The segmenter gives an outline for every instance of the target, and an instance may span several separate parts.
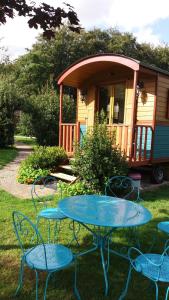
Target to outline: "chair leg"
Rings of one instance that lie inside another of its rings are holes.
[[[48,243],[50,243],[50,238],[51,234],[50,229],[50,220],[48,220]]]
[[[110,248],[110,239],[108,236],[107,241],[107,257],[106,270],[107,274],[109,269],[110,263],[110,250],[109,252]]]
[[[139,231],[138,227],[134,227],[134,234],[135,238],[134,236],[136,245],[140,250],[141,248],[139,236]]]
[[[54,232],[54,243],[58,242],[58,239],[60,231],[61,224],[61,220],[57,220],[55,221]],[[57,235],[57,239],[56,237]]]
[[[73,233],[74,239],[75,239],[78,246],[80,246],[78,240],[77,236],[80,230],[80,224],[79,223],[77,224],[78,226],[77,232],[75,228],[75,223],[73,219]]]
[[[36,219],[36,225],[37,229],[38,229],[40,218],[38,216]]]
[[[36,300],[38,300],[38,284],[39,278],[38,277],[38,273],[35,269],[36,277]]]
[[[22,256],[20,264],[19,277],[19,281],[18,286],[15,293],[15,295],[16,297],[22,287],[23,285],[23,279],[24,265],[24,259]]]
[[[130,265],[129,269],[128,274],[127,280],[125,288],[120,296],[119,300],[125,299],[123,298],[125,297],[127,293],[130,280],[131,276],[131,274],[133,267]]]
[[[76,296],[77,300],[81,300],[81,298],[79,292],[77,288],[77,260],[75,257],[75,263],[74,261],[75,265],[75,269],[74,282],[74,292]]]
[[[36,226],[39,231],[39,226],[40,218],[38,216],[36,219]],[[39,241],[37,236],[37,238],[37,244]]]
[[[144,199],[140,198],[140,188],[138,186],[137,191],[137,198],[136,202],[139,202],[143,200]]]
[[[168,300],[169,291],[169,287],[167,287],[166,296],[165,295],[165,300]]]
[[[158,286],[157,282],[154,282],[156,289],[156,300],[158,300]]]
[[[77,225],[79,226],[77,231],[76,232],[75,225],[75,221],[74,220],[70,222],[69,225],[70,230],[74,231],[73,232],[73,237],[69,243],[68,246],[70,246],[74,240],[75,240],[78,247],[80,246],[78,241],[77,234],[79,233],[80,229],[80,224]],[[71,226],[72,224],[72,228]]]
[[[46,296],[48,284],[50,277],[52,273],[48,273],[46,280],[44,292],[44,300],[46,300]]]

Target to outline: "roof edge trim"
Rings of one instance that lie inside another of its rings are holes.
[[[85,58],[78,61],[73,64],[63,71],[57,79],[59,85],[62,84],[62,83],[67,76],[77,69],[85,65],[90,64],[97,62],[112,62],[118,63],[125,66],[130,68],[135,71],[137,71],[139,70],[140,62],[131,58],[123,56],[117,55],[107,54],[103,54],[101,55],[97,55]]]

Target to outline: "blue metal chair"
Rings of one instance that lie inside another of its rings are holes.
[[[131,275],[131,273],[133,269],[137,272],[141,274],[152,281],[154,283],[156,291],[156,298],[154,299],[158,300],[159,299],[158,284],[161,282],[165,283],[169,283],[169,240],[167,240],[165,244],[163,253],[161,254],[148,253],[144,254],[139,250],[137,248],[131,247],[128,252],[129,262],[130,260],[130,265],[126,284],[125,288],[120,296],[119,300],[120,300],[124,299],[127,293]],[[169,286],[168,284],[166,291],[165,300],[169,299],[168,298],[169,292]]]
[[[44,242],[40,233],[35,225],[31,222],[29,218],[20,212],[14,210],[13,215],[13,222],[15,233],[22,251],[19,278],[19,283],[15,295],[17,295],[22,287],[23,283],[23,279],[24,265],[28,266],[30,269],[35,270],[36,276],[36,300],[38,300],[38,272],[43,271],[47,273],[44,291],[44,300],[46,299],[46,296],[48,284],[50,278],[53,273],[62,270],[66,268],[73,263],[75,263],[74,287],[74,291],[77,299],[80,300],[80,296],[77,289],[76,262],[76,258],[70,249],[60,244],[49,244]]]
[[[109,179],[105,186],[105,195],[114,197],[121,198],[128,200],[135,200],[134,195],[135,197],[135,186],[134,182],[131,177],[125,176],[114,176],[110,178]],[[125,229],[127,232],[126,236],[130,244],[130,242],[131,242],[138,246],[140,249],[140,242],[138,236],[138,229],[135,227]],[[138,191],[137,190],[137,195],[136,202],[140,200]],[[125,247],[120,250],[127,252],[125,251],[129,248]],[[111,242],[111,239],[108,241]]]
[[[132,195],[133,197],[133,195],[135,188],[133,181],[130,177],[126,176],[116,176],[109,178],[109,179],[105,187],[105,195],[121,198],[127,199],[129,200]]]
[[[58,207],[51,207],[51,202],[52,202],[57,191],[57,182],[55,178],[51,176],[48,176],[44,177],[38,177],[33,184],[31,190],[31,194],[33,203],[36,213],[37,226],[38,226],[40,219],[46,219],[48,222],[48,241],[50,241],[50,220],[53,220],[57,222],[55,222],[54,233],[54,239],[56,238],[56,234],[59,234],[60,228],[60,221],[66,218],[67,218],[60,210]],[[48,190],[49,188],[50,194],[46,195],[45,194],[45,190]],[[60,191],[61,200],[62,198],[62,191]],[[44,208],[39,210],[39,207],[43,207]]]

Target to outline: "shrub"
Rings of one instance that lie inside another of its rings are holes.
[[[41,147],[35,147],[35,151],[28,156],[21,164],[18,175],[18,181],[21,183],[31,183],[39,176],[45,176],[50,174],[51,170],[53,170],[57,168],[59,164],[63,163],[67,160],[67,156],[63,148],[57,147],[45,147],[39,146]]]
[[[67,155],[64,149],[56,146],[51,147],[47,147],[39,146],[40,147],[35,147],[35,151],[26,158],[25,163],[34,167],[34,169],[42,168],[43,169],[54,169],[60,164],[66,162],[67,158]]]
[[[128,170],[128,165],[125,156],[123,156],[118,148],[113,146],[114,139],[107,130],[106,122],[99,124],[98,117],[92,130],[88,131],[83,140],[76,148],[75,155],[75,159],[72,165],[74,170],[86,184],[96,190],[104,192],[104,187],[106,182],[109,177],[117,175],[126,175]]]
[[[67,196],[83,195],[88,194],[93,194],[97,193],[97,191],[90,188],[86,183],[82,181],[78,181],[73,184],[69,184],[64,182],[60,182],[58,183],[58,187],[61,191],[62,192],[62,196],[66,197]]]
[[[31,113],[32,128],[34,135],[37,139],[37,144],[44,146],[51,146],[58,145],[59,135],[59,96],[55,90],[51,87],[45,86],[42,90],[38,95],[33,95],[30,100],[34,108]],[[68,95],[64,96],[62,111],[63,109],[63,122],[68,122],[73,123],[75,120],[76,112],[76,108],[74,100]]]
[[[31,165],[29,166],[23,162],[22,161],[19,171],[18,182],[20,183],[24,183],[31,184],[40,176],[44,177],[48,175],[49,175],[49,170],[45,169],[34,169]]]

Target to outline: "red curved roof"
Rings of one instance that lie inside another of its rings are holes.
[[[69,67],[63,72],[61,74],[58,78],[58,82],[59,86],[61,84],[68,85],[76,87],[80,86],[83,82],[89,78],[91,78],[94,74],[98,74],[98,72],[104,72],[108,70],[113,72],[113,69],[118,67],[119,66],[127,68],[130,70],[136,71],[139,70],[140,62],[131,58],[120,55],[106,54],[100,54],[93,56],[87,57],[76,62]]]

